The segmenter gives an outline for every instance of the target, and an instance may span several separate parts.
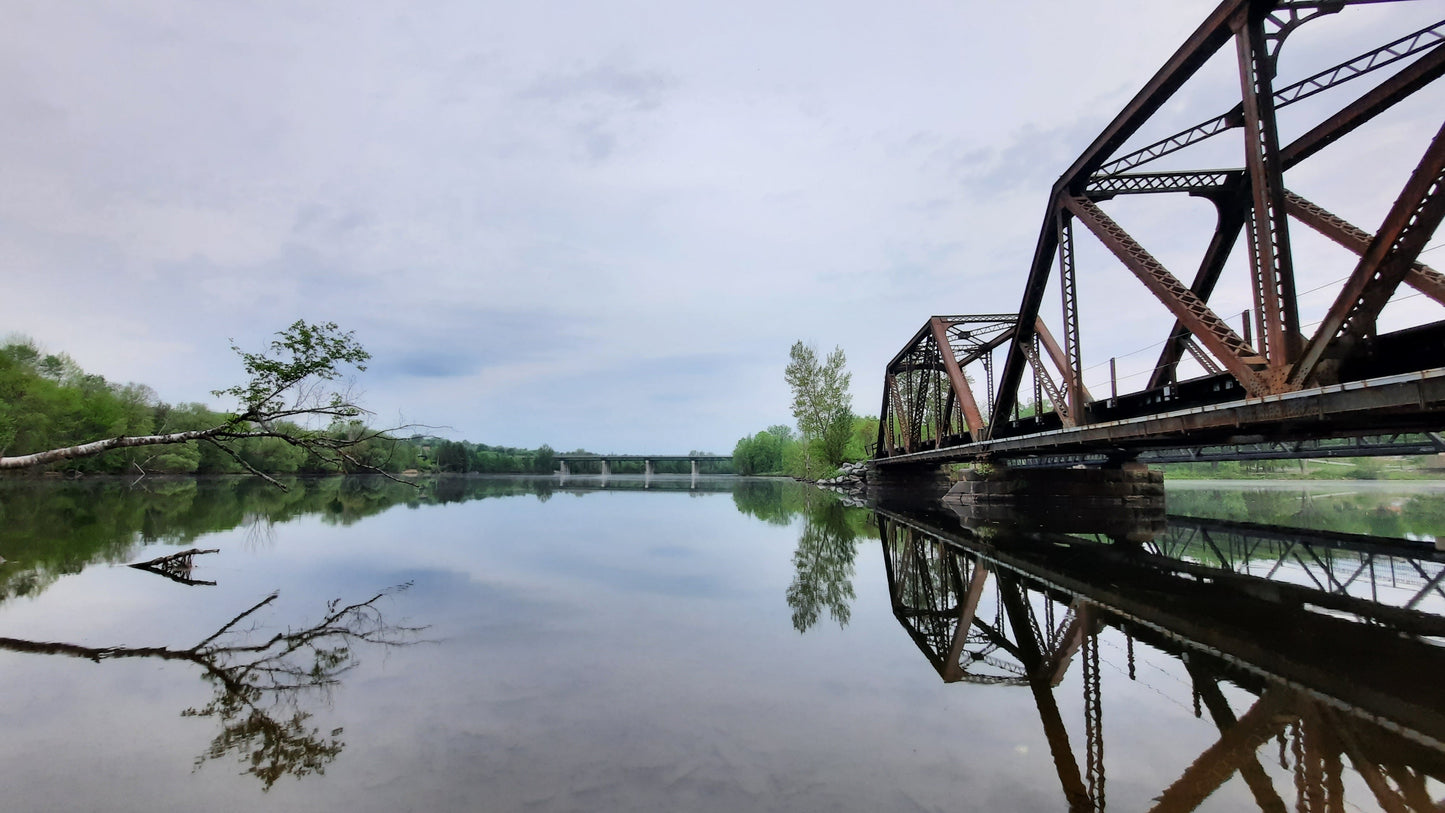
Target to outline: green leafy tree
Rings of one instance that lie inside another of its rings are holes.
[[[852,375],[845,370],[846,357],[841,347],[836,347],[821,364],[812,346],[799,341],[790,349],[790,360],[785,369],[785,377],[793,393],[792,412],[804,441],[804,467],[811,473],[814,440],[820,442],[821,451],[829,464],[835,466],[842,461],[852,429],[851,395],[849,391]]]
[[[544,444],[537,449],[533,459],[534,470],[543,473],[550,473],[555,465],[554,450],[548,445]]]
[[[329,431],[337,421],[348,427],[365,412],[346,391],[331,386],[348,366],[362,371],[370,357],[350,331],[341,331],[335,323],[312,324],[299,320],[277,335],[264,352],[248,353],[233,345],[244,366],[246,382],[213,393],[234,398],[238,407],[209,425],[154,434],[153,394],[146,388],[110,388],[100,376],[85,375],[65,356],[42,357],[33,345],[11,343],[0,358],[0,401],[9,405],[11,392],[18,394],[19,409],[10,406],[0,412],[0,455],[11,447],[50,449],[0,458],[0,470],[29,468],[57,462],[97,456],[109,451],[200,442],[218,451],[242,468],[285,488],[261,470],[266,466],[280,471],[297,470],[301,458],[330,469],[382,471],[355,453],[383,434],[366,430]],[[297,421],[328,422],[325,428],[308,428]],[[76,438],[102,438],[76,444]],[[197,470],[207,464],[203,456]]]

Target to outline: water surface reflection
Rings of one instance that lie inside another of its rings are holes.
[[[963,518],[860,508],[814,488],[779,480],[666,478],[445,478],[412,487],[362,479],[305,481],[286,493],[235,480],[111,484],[0,481],[0,680],[10,701],[0,711],[0,771],[9,809],[174,809],[204,798],[212,810],[856,810],[1425,809],[1444,798],[1441,705],[1430,690],[1445,632],[1445,563],[1430,542],[1441,529],[1437,494],[1191,490],[1139,524],[1113,516],[1104,533],[1052,533],[993,514]],[[188,549],[220,549],[194,559],[195,588],[120,566]],[[384,584],[414,583],[406,592],[355,606]]]
[[[359,664],[360,651],[413,644],[422,628],[386,622],[380,602],[388,595],[411,586],[403,585],[344,606],[339,599],[329,603],[322,619],[298,629],[289,628],[268,632],[263,612],[279,598],[275,592],[246,609],[192,646],[181,648],[163,646],[91,646],[0,637],[0,649],[21,653],[86,659],[96,663],[124,659],[148,659],[186,663],[196,667],[214,694],[204,705],[182,709],[181,717],[214,718],[221,728],[194,764],[231,757],[268,790],[283,776],[320,775],[345,747],[342,726],[325,733],[310,724],[312,706],[326,702],[345,674]]]
[[[968,527],[947,516],[918,517],[879,510],[878,517],[893,614],[944,682],[1027,687],[1050,751],[1062,800],[1073,810],[1106,809],[1106,766],[1138,786],[1134,760],[1106,759],[1105,711],[1131,713],[1104,698],[1135,695],[1141,682],[1152,693],[1181,695],[1218,735],[1193,757],[1176,755],[1177,775],[1162,774],[1150,810],[1196,810],[1228,783],[1242,783],[1255,806],[1266,811],[1343,809],[1436,810],[1445,776],[1445,726],[1435,678],[1445,666],[1441,555],[1398,540],[1175,516],[1159,539],[1138,546],[992,526]]]

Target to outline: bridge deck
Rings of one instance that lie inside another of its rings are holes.
[[[679,461],[732,461],[732,455],[666,455],[622,454],[582,454],[560,453],[552,455],[554,460],[580,461],[598,461],[605,460],[610,462],[627,461],[651,461],[655,462],[666,461],[670,462]]]
[[[1190,448],[1218,444],[1238,444],[1354,436],[1392,432],[1433,432],[1445,423],[1445,367],[1395,375],[1113,421],[1109,421],[875,458],[874,466],[934,464],[1019,456],[1100,454],[1130,456],[1146,450]]]

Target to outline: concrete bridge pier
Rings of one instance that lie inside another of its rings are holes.
[[[570,473],[569,467],[567,461],[564,459],[559,461],[560,465],[560,476],[564,478],[567,477]]]
[[[604,478],[611,476],[610,463],[605,457],[600,460],[601,472],[601,476]]]
[[[691,459],[691,475],[695,485],[696,480],[699,476],[700,464],[699,460],[695,459]]]
[[[935,464],[872,466],[868,474],[868,495],[883,505],[904,508],[937,508],[954,484],[945,468]]]
[[[651,478],[655,473],[655,465],[653,459],[645,459],[645,478]]]
[[[1139,542],[1155,538],[1165,527],[1165,502],[1163,474],[1135,461],[1098,468],[1066,468],[1012,469],[1002,467],[964,472],[962,477],[950,490],[942,501],[969,524],[977,522],[1064,533],[1102,533],[1116,539]]]

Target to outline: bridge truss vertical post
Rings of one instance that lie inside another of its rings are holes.
[[[875,455],[883,455],[890,456],[894,455],[893,424],[890,395],[892,391],[892,373],[885,373],[885,383],[879,415],[880,419]]]
[[[1063,319],[1064,323],[1063,350],[1067,366],[1065,370],[1069,413],[1076,423],[1085,423],[1084,407],[1085,401],[1083,390],[1078,303],[1071,218],[1067,210],[1061,207],[1057,212],[1059,239],[1058,247]]]
[[[1246,163],[1253,199],[1250,257],[1256,308],[1262,322],[1258,342],[1268,367],[1265,376],[1270,390],[1279,390],[1302,346],[1284,193],[1283,172],[1276,122],[1273,83],[1275,64],[1266,40],[1265,17],[1253,4],[1245,4],[1231,22],[1235,38],[1242,92]]]

